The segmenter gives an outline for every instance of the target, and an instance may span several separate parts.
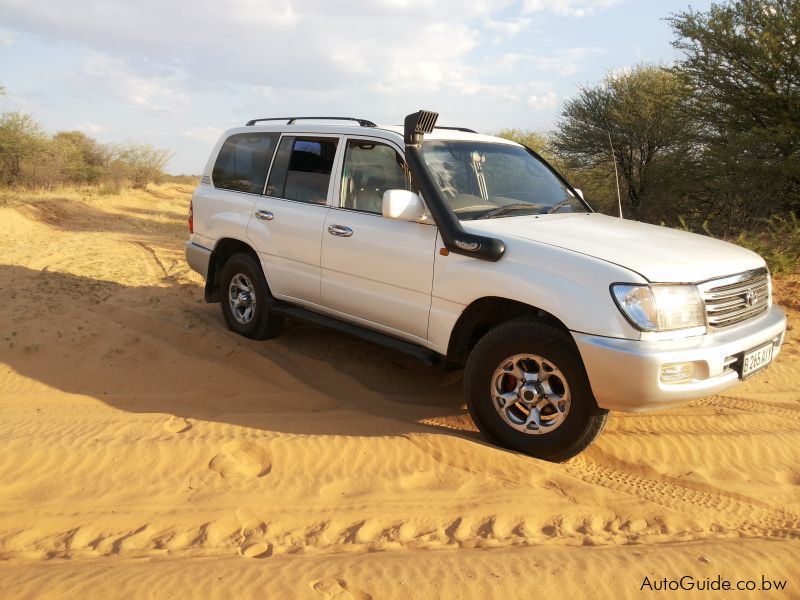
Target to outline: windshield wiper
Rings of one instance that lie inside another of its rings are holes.
[[[568,198],[547,209],[541,212],[544,214],[550,214],[554,213],[564,206],[577,202],[577,200],[573,198]]]
[[[519,210],[535,210],[542,206],[530,203],[516,203],[507,205],[490,210],[475,219],[486,219],[500,216]]]

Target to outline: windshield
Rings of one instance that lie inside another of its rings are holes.
[[[542,162],[521,146],[496,143],[465,141],[438,141],[428,140],[423,143],[424,158],[442,192],[446,203],[461,220],[466,220],[558,212],[586,212],[590,210],[587,205]]]

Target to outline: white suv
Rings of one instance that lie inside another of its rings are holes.
[[[277,335],[287,316],[326,325],[464,373],[465,401],[478,428],[498,444],[549,460],[562,461],[586,448],[602,430],[609,410],[648,411],[721,392],[764,368],[778,355],[785,329],[784,313],[772,304],[770,276],[761,257],[747,250],[712,238],[594,213],[575,189],[536,153],[516,143],[461,128],[435,128],[437,114],[421,111],[407,116],[404,127],[380,126],[362,119],[306,118],[258,119],[224,133],[216,145],[191,200],[187,262],[206,279],[205,301],[220,302],[228,327],[246,337],[263,340]]]

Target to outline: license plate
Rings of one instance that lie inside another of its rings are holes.
[[[769,365],[772,359],[773,347],[773,342],[768,343],[768,344],[745,353],[744,355],[742,371],[742,379],[748,378]]]

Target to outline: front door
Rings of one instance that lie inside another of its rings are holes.
[[[409,189],[408,171],[397,149],[387,142],[366,138],[351,138],[346,140],[339,197],[326,216],[322,237],[322,305],[365,325],[376,324],[417,338],[426,339],[430,309],[434,258],[437,229],[434,224],[401,221],[382,217],[382,195],[388,189]]]

